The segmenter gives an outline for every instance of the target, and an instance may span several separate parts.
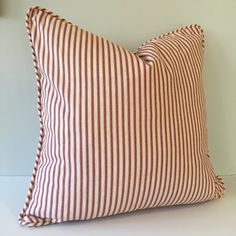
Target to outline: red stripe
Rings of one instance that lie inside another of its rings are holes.
[[[70,99],[71,93],[71,84],[69,81],[71,81],[72,80],[70,71],[71,59],[70,60],[71,54],[71,49],[70,51],[71,43],[72,27],[69,27],[68,40],[68,46],[67,51],[68,49],[67,55],[68,59],[67,64],[69,66],[68,71],[68,81],[67,81],[68,87],[68,116],[67,120],[68,120],[67,126],[68,124],[68,133],[71,134],[70,124],[71,120],[71,112],[72,112],[70,108],[71,108],[70,103],[71,105],[71,97]],[[72,190],[71,185],[71,174],[72,170],[71,157],[71,137],[72,136],[68,135],[68,154],[67,152],[68,158],[68,170],[67,170],[69,175],[68,182],[68,198],[69,200],[67,206],[67,218],[68,222],[70,220],[71,202],[71,194]]]
[[[137,145],[136,134],[137,136],[136,127],[136,94],[135,79],[136,81],[135,75],[134,60],[135,58],[131,56],[131,63],[133,79],[132,79],[131,83],[133,86],[133,91],[132,89],[133,95],[133,104],[134,113],[133,118],[134,118],[133,122],[134,138],[134,152],[133,156],[134,162],[134,174],[133,191],[131,197],[131,204],[128,210],[128,211],[132,211],[130,210],[133,209],[134,198],[135,190],[137,189],[136,187],[136,183],[137,165]]]
[[[122,142],[123,152],[121,156],[121,159],[123,163],[122,181],[121,199],[119,208],[118,209],[118,214],[121,210],[123,205],[124,198],[124,194],[125,176],[125,172],[126,168],[125,161],[126,156],[125,153],[125,128],[124,111],[124,75],[122,58],[121,51],[121,50],[118,46],[118,52],[120,64],[121,80],[121,104],[122,122],[121,121],[122,125],[121,129],[122,131],[122,136],[123,144]]]
[[[74,155],[73,159],[74,163],[74,180],[73,193],[74,191],[73,198],[74,198],[73,205],[73,220],[76,220],[77,210],[77,191],[78,185],[77,180],[78,182],[77,175],[77,142],[76,125],[77,121],[76,110],[76,99],[77,89],[76,70],[76,54],[77,50],[76,45],[76,40],[78,36],[78,30],[76,27],[74,35],[74,43],[73,48],[76,50],[73,50],[73,62],[74,64],[72,65],[74,78],[73,79],[73,83],[74,87],[73,92],[73,109],[74,113],[73,120],[73,135],[74,139],[73,143],[74,143],[73,149]]]
[[[85,68],[85,79],[84,77],[85,85],[85,130],[86,148],[86,195],[85,210],[85,214],[84,219],[87,219],[88,213],[89,195],[89,156],[89,149],[88,124],[88,72],[89,74],[88,69],[88,33],[86,30],[85,35],[85,42],[84,46],[85,50],[84,54]]]
[[[143,208],[147,208],[149,204],[149,199],[151,194],[151,188],[153,181],[153,168],[154,170],[153,161],[153,157],[154,159],[153,152],[153,129],[152,125],[153,119],[152,100],[153,95],[152,92],[152,81],[154,80],[151,74],[151,70],[149,70],[150,76],[148,77],[150,77],[148,81],[149,83],[149,88],[147,88],[148,90],[147,97],[150,103],[149,111],[150,115],[149,119],[150,123],[150,178],[148,182],[149,182],[148,187],[146,193],[148,196],[147,195],[146,200],[144,203]]]
[[[110,156],[111,164],[111,175],[110,182],[111,180],[110,187],[111,188],[109,192],[110,194],[109,198],[109,202],[108,213],[106,214],[110,214],[111,210],[112,201],[113,195],[113,183],[114,173],[113,167],[114,163],[113,158],[114,158],[113,153],[113,120],[112,115],[113,117],[112,100],[112,83],[113,83],[112,79],[111,68],[112,64],[111,63],[111,59],[110,44],[107,44],[108,56],[108,68],[109,86],[109,101],[110,125],[110,136],[111,148],[110,146],[111,152]]]
[[[116,107],[116,136],[117,144],[116,142],[117,147],[117,151],[116,155],[117,159],[117,169],[116,184],[116,188],[115,192],[116,192],[115,200],[115,204],[114,209],[112,213],[112,215],[115,214],[115,210],[117,209],[118,198],[119,186],[119,181],[120,163],[119,144],[119,115],[118,102],[119,98],[118,91],[118,83],[117,68],[118,64],[117,66],[116,53],[116,49],[114,44],[112,44],[113,54],[114,65],[115,83],[115,89]]]
[[[84,203],[83,198],[84,190],[83,192],[84,187],[83,172],[83,157],[84,153],[83,146],[83,141],[82,122],[82,70],[79,70],[79,131],[80,149],[80,156],[79,154],[80,162],[80,200],[79,207],[80,205],[79,218],[77,219],[82,219],[82,212]],[[79,48],[79,68],[81,68],[82,64],[82,46],[83,38],[84,30],[80,31],[80,36],[79,43],[80,41]],[[83,108],[84,110],[84,107]]]
[[[128,153],[128,174],[127,193],[125,201],[124,211],[126,211],[128,204],[130,195],[130,191],[131,173],[131,159],[132,155],[131,150],[131,133],[130,128],[131,130],[130,117],[130,85],[129,68],[127,52],[125,52],[125,56],[126,74],[127,91],[127,95],[128,101],[127,100],[128,105],[127,107],[128,125],[127,123],[128,129],[128,147],[127,145]]]
[[[144,129],[145,135],[145,157],[148,157],[148,146],[147,129],[148,129],[147,124],[147,112],[148,114],[147,105],[147,80],[148,80],[146,67],[144,67],[144,79],[143,77],[144,83],[144,109],[145,117],[144,115],[145,131]],[[144,177],[144,182],[143,191],[139,207],[137,208],[142,208],[142,207],[144,203],[144,198],[147,188],[146,189],[147,178],[148,170],[147,172],[148,164],[148,158],[145,158],[145,162]]]
[[[66,120],[65,116],[66,112],[66,104],[64,93],[65,95],[65,75],[66,77],[65,70],[65,63],[62,63],[62,69],[61,67],[62,74],[61,72],[63,80],[62,81],[62,105],[63,103],[62,110],[62,128],[59,129],[62,130],[62,144],[65,145],[66,139],[66,135],[65,130]],[[65,196],[66,184],[65,180],[66,176],[66,169],[67,165],[66,160],[66,154],[65,149],[64,147],[62,152],[63,166],[62,165],[63,170],[61,174],[62,174],[62,190],[61,205],[61,209],[60,218],[63,219],[64,219],[65,210],[64,212]],[[65,45],[65,38],[68,25],[66,25],[64,30],[62,33],[63,37],[62,38],[62,45]],[[62,51],[61,53],[63,59],[65,56],[65,47],[62,47]]]
[[[103,104],[104,120],[104,150],[105,168],[105,172],[104,174],[105,178],[104,195],[104,204],[102,214],[103,217],[105,213],[105,211],[107,200],[107,178],[106,180],[107,174],[107,138],[107,133],[106,116],[106,84],[105,67],[105,43],[103,39],[102,40],[102,56],[103,54],[102,61],[102,69],[104,77],[103,78],[103,100],[104,106]]]
[[[155,134],[156,142],[153,148],[157,149],[156,150],[156,156],[154,156],[152,157],[157,159],[158,155],[158,141],[157,126],[158,122],[157,117],[157,87],[156,83],[157,69],[155,68],[154,72],[154,76],[153,81],[154,79],[154,99],[155,103],[154,107],[154,114],[155,126],[154,131],[155,129]],[[150,203],[151,208],[153,205],[154,197],[156,192],[157,186],[157,177],[158,171],[157,173],[158,164],[158,160],[156,160],[156,166],[154,166],[154,173],[152,174],[154,177],[154,185],[153,183],[154,188],[152,194],[149,195],[151,196]],[[158,62],[156,60],[155,62],[156,64]],[[156,66],[157,68],[158,64]]]
[[[97,59],[96,57],[97,64],[96,69],[97,67],[97,93],[98,93],[97,97],[98,117],[98,156],[99,162],[98,164],[99,168],[99,172],[98,177],[99,175],[98,182],[99,182],[98,189],[99,194],[98,195],[98,206],[97,210],[96,217],[98,217],[99,213],[101,209],[100,210],[101,204],[101,191],[102,193],[101,186],[101,177],[102,179],[101,170],[101,133],[100,108],[100,78],[99,61],[100,63],[99,56],[99,51],[100,53],[99,46],[99,39],[100,38],[96,37],[96,50]]]
[[[140,167],[139,171],[140,175],[139,177],[138,192],[136,202],[134,208],[134,210],[136,210],[139,202],[139,199],[141,192],[140,193],[141,188],[142,172],[143,172],[142,167],[143,160],[142,149],[142,111],[142,104],[141,87],[141,74],[139,60],[137,64],[138,70],[138,76],[137,74],[139,86],[138,93],[139,101],[139,132],[140,150]]]
[[[94,214],[95,194],[95,164],[96,166],[95,159],[95,143],[94,126],[94,80],[93,76],[94,70],[94,64],[93,62],[94,58],[93,54],[93,50],[91,50],[90,60],[91,66],[91,106],[92,130],[92,182],[93,184],[92,197],[91,210],[92,208],[91,218]],[[93,47],[94,41],[94,37],[92,34],[91,43],[91,48]],[[87,171],[89,172],[89,168]]]

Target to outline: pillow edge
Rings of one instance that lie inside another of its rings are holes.
[[[39,12],[40,11],[44,11],[48,13],[52,14],[52,12],[50,12],[43,8],[36,6],[37,7],[32,7],[27,10],[25,22],[28,36],[30,43],[31,50],[35,72],[36,79],[37,85],[37,106],[39,121],[39,129],[40,129],[37,149],[36,154],[35,162],[31,179],[28,189],[28,191],[24,206],[20,213],[18,218],[18,222],[20,225],[31,226],[31,227],[36,226],[48,225],[48,224],[52,223],[52,220],[48,219],[43,219],[39,220],[39,218],[35,216],[30,216],[26,214],[26,212],[32,199],[33,189],[34,191],[36,177],[38,169],[39,162],[41,157],[41,153],[44,135],[44,128],[42,120],[42,116],[41,112],[42,110],[41,95],[41,86],[39,73],[38,68],[38,64],[36,58],[35,50],[33,45],[31,32],[32,20],[33,16]]]

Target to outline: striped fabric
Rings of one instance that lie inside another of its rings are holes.
[[[132,53],[115,44],[72,24],[44,9],[37,7],[28,10],[26,23],[32,49],[38,87],[38,107],[40,122],[40,135],[37,155],[33,175],[25,205],[19,217],[19,223],[23,225],[38,226],[73,220],[84,220],[154,207],[201,202],[221,197],[225,186],[220,177],[216,176],[208,156],[206,118],[206,114],[202,75],[203,49],[203,32],[198,25],[192,25],[150,40],[139,47],[136,53]]]

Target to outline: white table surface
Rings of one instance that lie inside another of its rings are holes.
[[[132,213],[98,219],[85,222],[78,222],[58,224],[36,228],[29,228],[18,225],[17,218],[19,212],[23,206],[30,178],[31,177],[0,177],[0,236],[31,236],[38,235],[43,236],[54,235],[58,236],[63,235],[72,236],[77,235],[90,236],[113,236],[120,235],[125,236],[140,235],[149,236],[147,235],[182,236],[230,236],[236,236],[236,175],[232,176],[223,176],[226,186],[225,196],[221,199],[199,204],[184,206],[178,206],[144,210]]]

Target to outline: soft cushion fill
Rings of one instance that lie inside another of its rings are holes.
[[[197,25],[191,25],[163,35],[146,42],[139,47],[136,53],[132,53],[118,45],[68,22],[45,9],[36,7],[29,9],[26,20],[38,86],[38,108],[40,124],[39,144],[32,178],[26,202],[19,218],[20,225],[37,226],[75,220],[85,220],[143,209],[164,206],[202,202],[221,197],[224,189],[222,179],[215,175],[208,153],[206,118],[206,110],[202,75],[204,42],[202,29]]]

